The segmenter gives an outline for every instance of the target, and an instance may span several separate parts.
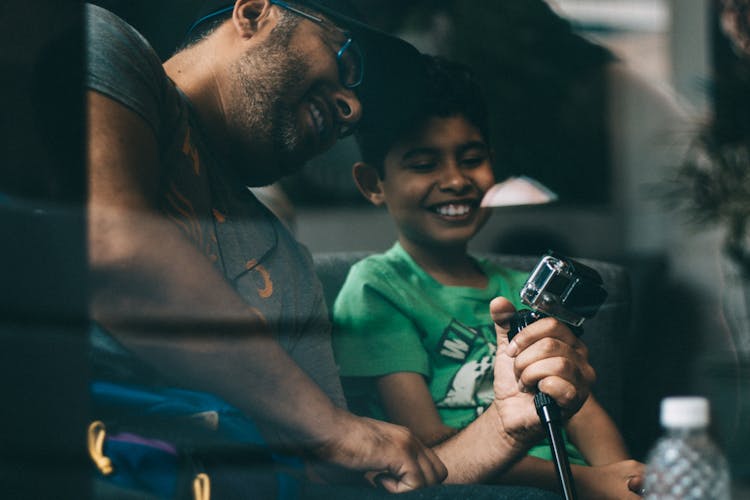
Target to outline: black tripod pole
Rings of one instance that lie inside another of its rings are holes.
[[[562,424],[561,412],[558,405],[551,397],[544,393],[539,392],[533,397],[538,416],[547,434],[555,464],[562,493],[565,500],[576,500],[577,498],[561,428]],[[508,334],[509,342],[519,332],[533,322],[546,316],[536,311],[526,310],[519,310],[510,320],[510,326]],[[582,329],[578,329],[577,334],[582,333]]]
[[[544,393],[538,392],[534,398],[535,406],[540,419],[545,428],[554,460],[562,494],[565,500],[573,500],[577,499],[574,483],[566,450],[561,428],[562,422],[560,409],[556,403],[551,397]]]

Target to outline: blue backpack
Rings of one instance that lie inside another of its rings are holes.
[[[302,475],[302,463],[299,458],[281,455],[270,451],[255,424],[238,409],[212,394],[167,386],[152,369],[138,360],[97,324],[93,324],[90,336],[92,368],[94,375],[90,388],[94,419],[88,430],[89,453],[96,466],[96,483],[102,483],[102,490],[114,488],[135,492],[159,499],[193,498],[197,500],[208,500],[213,489],[221,499],[230,496],[218,494],[224,489],[242,490],[245,497],[291,500],[299,497],[299,479]]]

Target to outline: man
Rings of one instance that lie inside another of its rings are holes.
[[[408,44],[375,31],[343,14],[344,1],[237,0],[212,2],[193,30],[210,26],[207,33],[162,64],[137,32],[106,11],[88,8],[89,244],[92,274],[92,316],[129,349],[182,386],[217,394],[257,422],[267,442],[350,470],[379,472],[378,483],[389,491],[400,492],[441,482],[447,472],[437,455],[402,428],[357,417],[345,411],[330,349],[326,309],[308,255],[284,228],[245,188],[269,183],[302,166],[306,160],[328,148],[361,120],[373,123],[389,107],[408,101],[408,86],[418,83],[418,53]],[[504,380],[522,378],[526,388],[540,384],[572,414],[586,398],[594,374],[579,343],[566,329],[520,335],[516,366],[508,358],[502,367]],[[452,476],[505,467],[541,432],[527,395],[517,391],[499,398],[498,411],[453,439],[466,452],[466,460],[456,463]],[[493,309],[499,322],[509,311],[503,303]]]

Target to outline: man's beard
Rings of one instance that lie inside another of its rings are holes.
[[[280,25],[273,30],[265,44],[248,52],[235,66],[233,75],[236,80],[233,87],[236,91],[232,97],[233,104],[229,110],[230,129],[243,135],[236,138],[241,143],[264,144],[264,150],[270,147],[271,165],[236,165],[243,171],[252,167],[253,185],[267,184],[302,167],[305,161],[298,152],[301,137],[298,128],[297,110],[289,103],[299,101],[299,87],[308,71],[308,66],[299,53],[290,49],[288,42],[294,27]],[[242,162],[252,161],[252,158],[242,158]],[[241,147],[245,151],[254,147]]]

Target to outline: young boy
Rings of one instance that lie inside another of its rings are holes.
[[[400,130],[360,131],[357,136],[364,161],[354,165],[353,174],[360,191],[373,205],[385,205],[396,223],[399,241],[385,254],[371,256],[353,266],[334,306],[334,351],[352,410],[408,427],[429,446],[440,442],[472,422],[493,399],[492,379],[496,332],[487,306],[495,296],[504,296],[520,308],[519,291],[528,274],[499,267],[466,253],[468,242],[480,229],[490,214],[479,206],[484,193],[495,183],[485,103],[477,85],[465,67],[426,55],[430,75],[418,115],[405,120]],[[642,465],[629,459],[617,427],[592,396],[567,424],[568,446],[576,486],[582,498],[638,498],[629,488],[630,479],[641,475]],[[557,491],[558,485],[547,442],[542,442],[499,478],[498,482],[535,486]]]

